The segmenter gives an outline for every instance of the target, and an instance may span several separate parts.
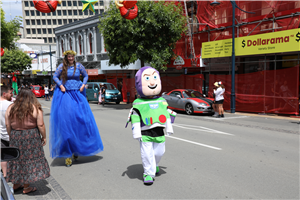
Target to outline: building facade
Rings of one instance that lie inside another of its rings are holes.
[[[55,12],[47,13],[42,13],[37,10],[34,6],[33,1],[25,0],[23,2],[22,0],[23,20],[24,32],[25,38],[30,39],[43,39],[46,44],[55,44],[56,40],[54,30],[56,27],[64,25],[92,16],[103,13],[109,5],[110,1],[108,0],[100,0],[94,5],[95,13],[88,9],[82,12],[83,3],[79,0],[63,0],[61,6],[59,3]]]

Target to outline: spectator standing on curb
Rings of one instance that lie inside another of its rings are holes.
[[[20,155],[19,160],[9,161],[7,167],[7,175],[6,180],[13,183],[13,189],[15,190],[23,188],[23,193],[26,194],[36,191],[36,187],[30,187],[30,183],[33,183],[39,180],[42,180],[50,176],[50,169],[44,153],[43,146],[46,146],[46,132],[41,105],[33,94],[30,89],[22,89],[17,97],[15,102],[11,105],[8,108],[5,115],[5,119],[7,132],[10,137],[10,146],[18,148],[20,151]]]
[[[6,129],[5,120],[5,113],[7,109],[13,102],[11,101],[13,89],[8,87],[9,86],[2,85],[1,88],[1,96],[0,100],[1,118],[0,128],[1,134],[1,147],[9,147],[9,136]],[[4,177],[6,177],[7,169],[7,162],[1,162],[1,167],[3,174]]]
[[[105,102],[105,90],[106,90],[103,83],[101,83],[101,89],[100,87],[102,101],[102,105],[104,106]]]
[[[49,93],[49,89],[47,85],[44,87],[45,95],[45,99],[47,102],[47,99],[50,100]]]
[[[213,88],[213,92],[214,90],[213,95],[214,100],[212,106],[215,112],[213,116],[213,117],[217,117],[219,115],[218,106],[216,105],[216,101],[215,90],[216,90],[218,86],[218,82],[215,82]]]
[[[216,105],[219,113],[220,114],[216,117],[219,118],[224,117],[224,111],[223,106],[224,98],[223,94],[225,93],[225,88],[221,81],[220,81],[216,84],[215,82],[215,86],[218,88],[214,90],[215,98]]]

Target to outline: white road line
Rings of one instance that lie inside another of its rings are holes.
[[[208,117],[204,117],[204,119],[218,120],[234,119],[239,118],[246,118],[249,116],[240,116],[238,117],[226,117],[222,118]]]
[[[173,126],[186,129],[201,131],[206,131],[208,132],[221,134],[233,136],[233,134],[228,133],[212,129],[200,126],[189,125],[183,124],[179,124],[175,123],[177,124],[173,124]],[[192,127],[194,128],[189,128]]]
[[[213,149],[218,150],[223,150],[220,148],[216,147],[200,143],[195,142],[188,140],[182,139],[177,137],[171,136],[165,136],[167,137],[178,140],[186,142],[197,145]]]

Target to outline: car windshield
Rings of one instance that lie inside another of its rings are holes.
[[[39,90],[41,88],[39,87],[34,87],[34,90]]]
[[[185,99],[186,98],[203,98],[204,97],[200,92],[196,91],[184,91],[182,92]]]
[[[109,90],[112,90],[117,88],[112,84],[105,84],[105,88]]]

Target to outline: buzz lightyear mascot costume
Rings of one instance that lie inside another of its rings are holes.
[[[149,185],[153,184],[155,175],[159,175],[159,169],[158,165],[165,151],[165,135],[163,129],[165,129],[167,135],[173,134],[172,124],[174,121],[176,113],[167,108],[168,104],[164,98],[157,96],[161,91],[161,82],[159,72],[153,68],[148,66],[145,66],[138,71],[135,76],[135,83],[136,89],[141,98],[136,99],[133,103],[133,107],[130,111],[126,128],[129,121],[131,121],[132,127],[133,138],[138,140],[140,143],[141,156],[144,170],[143,176],[145,185]]]

